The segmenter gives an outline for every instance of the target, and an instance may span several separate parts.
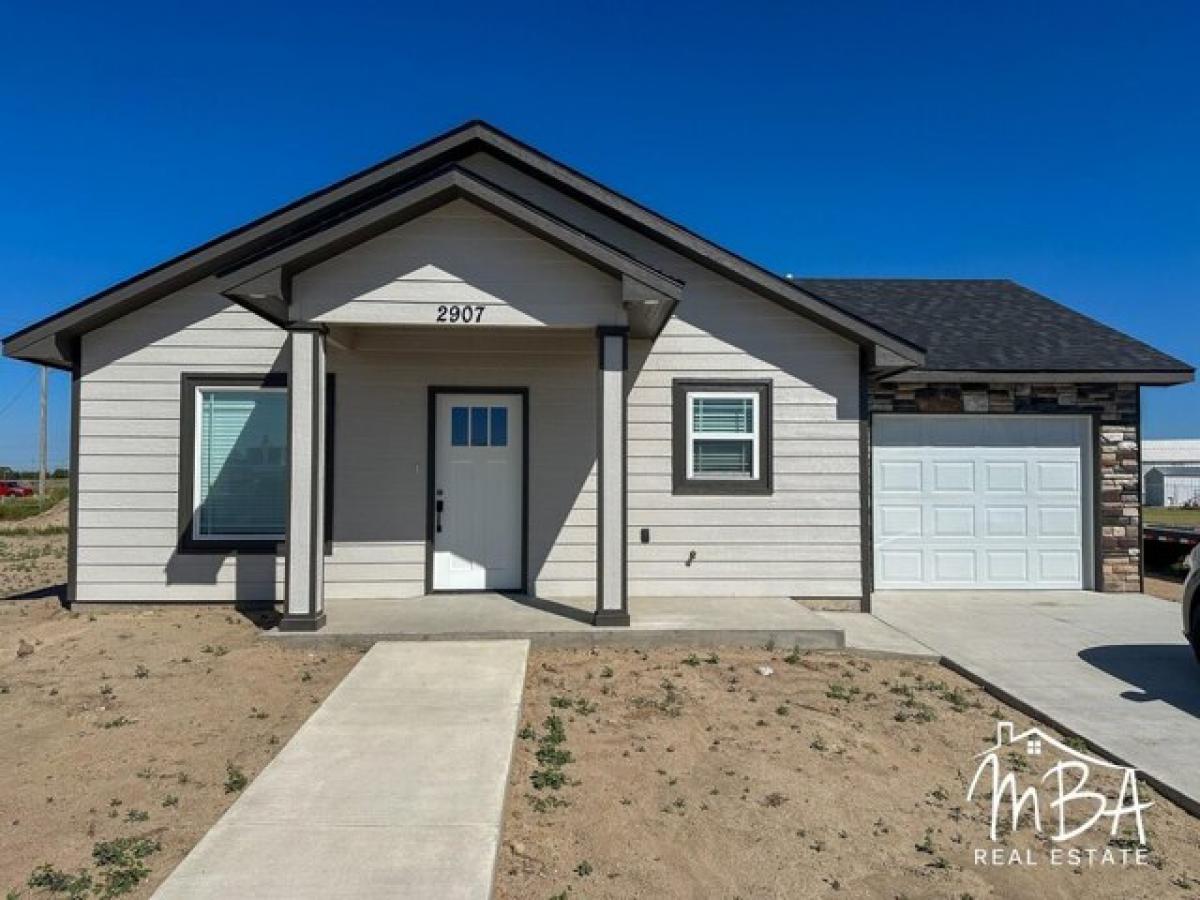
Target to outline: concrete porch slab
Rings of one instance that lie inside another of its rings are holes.
[[[488,898],[501,832],[506,782],[520,709],[528,642],[376,644],[153,895],[159,900],[238,898],[301,900],[335,897],[388,898],[401,897]]]
[[[781,646],[799,645],[803,649],[841,649],[844,645],[843,629],[837,623],[787,597],[747,598],[647,598],[630,600],[631,625],[627,627],[596,627],[590,623],[595,604],[591,600],[553,601],[492,593],[435,594],[418,598],[327,601],[325,628],[316,633],[266,631],[265,638],[296,643],[368,645],[376,641],[471,640],[522,639],[541,646],[656,645],[697,645],[775,642]]]

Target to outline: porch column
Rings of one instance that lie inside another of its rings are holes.
[[[624,381],[628,360],[628,328],[623,326],[602,326],[597,329],[598,343],[597,461],[598,485],[596,613],[593,620],[595,625],[629,625],[626,554],[626,402]]]
[[[324,542],[323,530],[325,398],[325,332],[322,326],[289,326],[289,343],[291,364],[288,379],[288,420],[290,471],[286,550],[285,614],[279,626],[281,631],[316,631],[325,624],[323,588]]]

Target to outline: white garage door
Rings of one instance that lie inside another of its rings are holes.
[[[980,589],[1078,589],[1090,584],[1091,559],[1090,423],[1086,417],[1042,416],[918,416],[890,415],[874,417],[873,436],[874,560],[877,589],[975,588]]]

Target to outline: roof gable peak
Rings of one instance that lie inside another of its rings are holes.
[[[924,359],[923,349],[915,343],[831,303],[721,247],[557,161],[482,120],[472,119],[419,145],[339,181],[87,299],[5,338],[3,347],[5,355],[68,368],[78,336],[198,280],[233,267],[271,248],[309,235],[332,219],[353,216],[413,182],[482,149],[516,168],[737,283],[862,345],[882,347],[911,363],[920,364]]]

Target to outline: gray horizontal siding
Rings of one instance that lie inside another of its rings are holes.
[[[465,164],[496,183],[524,192],[555,214],[686,282],[683,301],[652,349],[635,345],[629,408],[629,589],[631,596],[743,595],[856,596],[862,592],[859,474],[858,348],[804,318],[747,291],[495,159],[480,154]],[[678,378],[711,379],[770,378],[773,384],[775,492],[769,497],[716,498],[675,497],[671,492],[671,383]],[[684,555],[645,556],[646,548],[660,544],[696,551],[698,561],[687,567]],[[651,545],[638,544],[641,527],[651,528]],[[722,567],[701,573],[702,559]],[[803,560],[786,554],[803,551]]]
[[[266,602],[281,597],[282,566],[273,558],[228,558],[218,555],[183,556],[177,555],[180,381],[183,372],[267,372],[280,369],[285,334],[200,284],[135,312],[84,337],[79,430],[79,532],[78,599],[85,602]]]
[[[858,595],[861,591],[859,443],[860,425],[857,415],[857,349],[792,316],[783,320],[762,311],[767,302],[729,289],[701,296],[719,310],[710,321],[703,306],[693,313],[696,295],[689,295],[635,374],[628,431],[631,478],[627,514],[634,541],[628,554],[631,595],[675,596],[680,594],[829,596]],[[712,379],[770,378],[773,384],[773,493],[769,496],[674,496],[671,477],[672,424],[670,381],[684,377]],[[640,545],[640,529],[650,528],[651,545]],[[647,552],[659,541],[669,541],[662,553]]]
[[[304,273],[297,281],[299,304],[341,327],[349,349],[331,347],[329,369],[338,374],[335,543],[326,564],[326,597],[399,597],[424,591],[427,384],[529,386],[531,399],[530,574],[542,596],[585,597],[594,593],[596,500],[594,464],[595,341],[590,334],[469,328],[440,333],[373,328],[379,324],[430,323],[438,302],[478,303],[487,307],[485,325],[588,325],[621,319],[617,281],[464,203],[408,224]],[[490,179],[531,191],[546,208],[687,282],[683,300],[655,345],[632,341],[628,403],[628,534],[630,595],[637,596],[858,595],[861,558],[857,347],[496,163],[479,164]],[[274,558],[176,557],[179,389],[181,372],[264,372],[283,367],[284,334],[200,284],[85,337],[80,429],[80,599],[245,601],[280,597],[281,568]],[[774,494],[763,497],[675,497],[671,491],[671,384],[676,379],[770,378],[773,383]],[[640,543],[641,529],[650,528],[650,544]]]

